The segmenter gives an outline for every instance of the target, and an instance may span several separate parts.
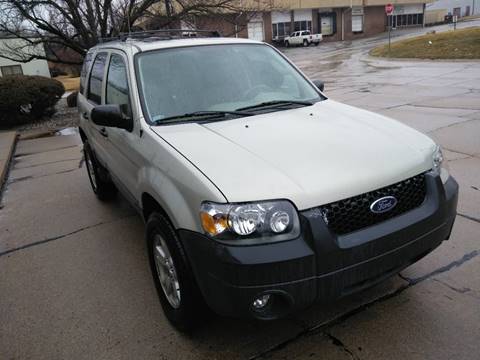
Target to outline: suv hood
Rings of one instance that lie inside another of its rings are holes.
[[[154,131],[175,148],[205,174],[220,190],[229,202],[239,202],[272,199],[289,199],[301,210],[336,201],[390,185],[431,169],[433,163],[432,156],[436,144],[428,137],[392,119],[330,100],[324,100],[312,106],[200,125],[196,123],[152,127]]]

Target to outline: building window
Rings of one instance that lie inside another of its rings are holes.
[[[291,27],[291,23],[289,22],[284,22],[282,23],[278,23],[272,24],[272,34],[274,39],[282,39],[286,36],[290,35]]]
[[[406,27],[411,26],[419,26],[423,25],[423,16],[422,12],[417,14],[407,14],[388,16],[388,25],[393,27],[394,28]]]
[[[0,67],[2,76],[21,75],[23,75],[23,71],[21,65],[13,65],[9,66],[4,66]]]
[[[353,16],[352,17],[352,32],[355,33],[359,33],[363,32],[363,15],[355,15]]]
[[[311,31],[312,27],[312,25],[311,21],[295,21],[294,24],[294,31],[302,31],[306,30],[307,31]]]

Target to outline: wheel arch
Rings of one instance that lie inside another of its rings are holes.
[[[143,192],[141,196],[141,205],[142,215],[144,219],[145,222],[147,222],[150,215],[154,212],[158,212],[162,214],[170,223],[171,224],[173,224],[171,219],[170,218],[170,217],[165,210],[161,205],[151,194],[147,192]]]
[[[84,143],[85,143],[86,140],[87,142],[87,137],[85,133],[81,127],[79,127],[79,134],[81,138],[83,144]]]

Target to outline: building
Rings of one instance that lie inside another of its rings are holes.
[[[267,9],[259,10],[252,15],[230,15],[236,21],[226,21],[222,19],[206,18],[194,18],[194,27],[201,29],[219,30],[226,36],[246,37],[257,40],[269,42],[281,42],[285,36],[299,30],[309,30],[315,33],[322,33],[324,41],[350,40],[375,35],[386,31],[390,20],[394,28],[425,26],[425,8],[427,3],[434,0],[271,0]],[[385,4],[393,3],[395,8],[394,14],[387,19],[385,11]]]
[[[24,40],[0,33],[0,76],[17,75],[38,75],[48,77],[50,76],[47,60],[32,60],[28,62],[18,62],[2,57],[2,54],[8,56],[12,48],[21,49],[23,45],[25,48],[25,40]],[[45,54],[43,45],[39,45],[34,48],[35,53]],[[31,50],[30,45],[27,49]],[[16,50],[17,53],[22,50]]]
[[[433,2],[426,5],[426,9],[427,17],[434,19],[436,18],[430,14],[440,14],[436,17],[443,17],[448,14],[459,17],[462,17],[474,15],[480,15],[480,0],[437,0]],[[427,21],[428,24],[431,21]]]
[[[274,10],[263,14],[263,40],[268,42],[281,40],[287,35],[294,31],[303,30],[309,30],[315,33],[321,33],[326,41],[350,40],[370,36],[384,32],[387,28],[388,22],[385,10],[385,5],[392,2],[395,7],[394,14],[390,17],[393,27],[399,28],[424,25],[424,19],[425,1],[411,0],[395,1],[373,0],[288,0],[282,5],[289,6],[289,10]],[[248,33],[248,37],[259,39],[260,35],[253,31]]]

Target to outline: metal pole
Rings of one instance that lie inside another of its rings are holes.
[[[391,44],[391,31],[392,23],[391,21],[392,19],[390,14],[388,17],[389,28],[388,35],[388,55],[390,58]]]

